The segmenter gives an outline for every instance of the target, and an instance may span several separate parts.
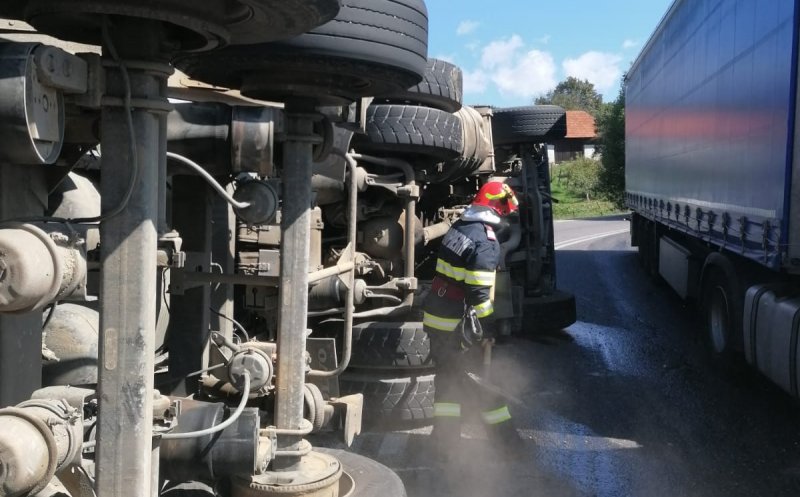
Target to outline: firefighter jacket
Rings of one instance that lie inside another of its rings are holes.
[[[441,331],[455,331],[465,312],[465,305],[473,307],[484,329],[488,330],[488,321],[494,310],[491,297],[500,256],[500,246],[493,227],[501,224],[501,219],[489,208],[478,206],[470,206],[448,232],[441,243],[436,266],[436,276],[433,281],[431,290],[424,304],[424,313],[423,324],[428,328]]]

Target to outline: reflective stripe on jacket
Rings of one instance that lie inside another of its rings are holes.
[[[442,331],[453,331],[464,314],[465,304],[473,307],[480,319],[488,318],[494,311],[491,299],[491,290],[494,285],[496,269],[499,263],[500,248],[492,227],[480,221],[472,221],[461,219],[454,224],[443,239],[439,252],[436,267],[437,279],[434,283],[435,290],[431,291],[424,304],[424,324],[434,329]]]

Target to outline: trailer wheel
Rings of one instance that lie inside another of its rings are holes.
[[[387,152],[405,155],[419,155],[442,160],[447,160],[459,157],[463,151],[462,122],[456,115],[429,107],[394,105],[372,105],[367,109],[366,136],[355,136],[353,140],[355,149],[361,152],[368,153],[372,152],[383,153]]]
[[[705,319],[705,345],[710,356],[715,365],[724,371],[733,372],[739,370],[741,366],[741,355],[735,347],[736,337],[742,336],[742,321],[743,317],[742,300],[735,290],[735,284],[725,272],[718,268],[713,267],[708,270],[705,280],[703,295],[703,307]]]
[[[658,282],[659,274],[659,245],[656,224],[646,219],[642,218],[640,228],[641,235],[639,241],[639,256],[641,264],[646,273]]]
[[[566,113],[563,108],[552,105],[535,106],[495,109],[492,124],[493,141],[495,145],[511,145],[521,143],[540,143],[548,139],[563,138],[566,134]]]

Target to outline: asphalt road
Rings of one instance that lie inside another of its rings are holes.
[[[480,497],[503,496],[699,496],[800,496],[800,408],[787,396],[754,374],[733,380],[710,367],[697,334],[699,328],[690,305],[681,302],[666,285],[648,280],[638,264],[636,253],[629,245],[628,223],[620,218],[555,223],[559,287],[576,295],[579,321],[565,331],[549,335],[515,338],[495,350],[492,380],[521,403],[510,405],[525,449],[514,456],[489,439],[479,425],[466,425],[458,446],[450,448],[446,462],[438,462],[431,457],[430,427],[399,431],[366,431],[356,441],[352,450],[384,463],[400,474],[410,497],[455,496]]]

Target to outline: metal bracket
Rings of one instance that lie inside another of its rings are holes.
[[[105,72],[103,68],[101,58],[99,54],[91,53],[81,53],[76,56],[84,61],[87,67],[86,90],[79,95],[73,95],[70,101],[81,107],[93,109],[100,109],[102,104],[102,97],[106,93],[105,80]]]
[[[60,90],[64,93],[84,94],[88,88],[88,64],[82,59],[56,47],[42,45],[34,51],[33,55],[39,81],[43,84],[52,88]]]
[[[185,267],[186,261],[186,253],[181,251],[182,245],[182,240],[177,232],[173,231],[162,236],[158,241],[157,260],[158,267],[179,268]]]
[[[334,371],[338,366],[338,358],[336,348],[335,338],[317,338],[309,337],[306,341],[306,349],[310,359],[310,369],[318,371]],[[337,397],[339,394],[339,387],[337,378],[308,377],[307,381],[316,385],[326,398]]]
[[[347,396],[333,399],[328,403],[333,406],[335,413],[338,417],[342,431],[343,441],[349,448],[352,444],[355,437],[361,433],[362,428],[363,398],[363,394],[354,394]]]

